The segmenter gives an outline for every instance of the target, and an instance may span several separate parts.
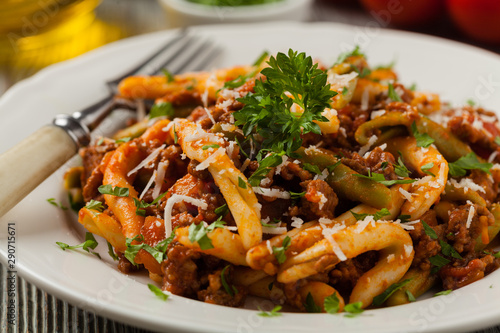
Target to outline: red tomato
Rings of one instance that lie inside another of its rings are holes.
[[[496,0],[447,0],[448,9],[454,21],[460,28],[464,32],[471,37],[481,41],[492,43],[500,43],[500,1]]]
[[[411,27],[431,22],[439,17],[443,13],[444,5],[444,0],[360,0],[364,6],[377,20],[382,25],[388,26],[389,24],[402,27]]]

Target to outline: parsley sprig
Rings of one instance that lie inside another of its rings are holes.
[[[158,243],[153,247],[145,243],[136,244],[132,244],[132,242],[136,241],[140,242],[144,241],[143,235],[138,235],[133,238],[126,238],[126,244],[127,248],[124,253],[124,256],[133,264],[137,266],[137,263],[135,262],[135,258],[138,252],[143,249],[152,255],[158,263],[162,263],[166,258],[166,250],[169,244],[171,243],[175,236],[176,227],[172,232],[172,234],[167,238]]]
[[[279,264],[281,264],[285,262],[286,258],[287,258],[285,253],[291,244],[291,238],[288,236],[286,236],[283,241],[281,247],[276,247],[274,246],[272,247],[273,253]]]
[[[57,245],[63,250],[71,250],[81,248],[85,251],[94,255],[98,257],[99,258],[101,258],[99,254],[99,253],[93,251],[98,245],[98,243],[91,232],[86,232],[85,239],[86,240],[82,243],[77,245],[71,246],[65,243],[61,242],[56,242]]]
[[[188,237],[192,243],[197,242],[202,250],[205,250],[214,248],[211,240],[208,236],[208,233],[212,232],[216,228],[223,228],[225,221],[217,220],[205,228],[204,223],[200,223],[198,224],[192,223],[189,228],[189,232]]]
[[[449,166],[449,174],[454,177],[461,177],[466,175],[467,170],[477,169],[490,174],[490,170],[494,165],[491,163],[484,163],[480,162],[474,152],[471,152],[465,156],[463,156],[456,161],[448,164]]]
[[[386,208],[382,208],[382,209],[373,214],[361,213],[356,213],[352,211],[350,211],[351,213],[358,221],[363,220],[368,216],[373,216],[375,221],[377,221],[386,216],[390,215],[390,211]]]

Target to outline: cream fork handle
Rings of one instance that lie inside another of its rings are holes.
[[[74,155],[77,151],[77,146],[69,134],[62,128],[56,126],[48,125],[40,129],[6,152],[0,155],[0,217],[6,213],[54,172]]]

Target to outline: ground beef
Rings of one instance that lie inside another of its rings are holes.
[[[163,262],[161,267],[163,272],[163,284],[162,289],[170,292],[174,294],[193,298],[196,297],[200,287],[200,283],[197,270],[198,270],[195,261],[201,257],[201,254],[178,243],[173,243],[169,248],[167,252],[168,259]]]
[[[409,233],[413,241],[413,245],[415,253],[412,263],[412,267],[420,268],[422,270],[430,270],[432,266],[428,258],[441,253],[441,247],[439,243],[439,238],[442,238],[445,231],[445,225],[438,225],[435,212],[431,210],[423,215],[420,220],[426,223],[435,231],[438,236],[438,239],[433,239],[427,235],[422,223],[413,224],[414,230],[411,230]]]
[[[478,194],[486,200],[488,207],[495,201],[498,191],[498,183],[494,182],[493,178],[484,172],[477,170],[472,170],[470,176],[473,182],[482,187],[486,192],[477,191]]]
[[[380,147],[376,147],[366,158],[361,157],[358,153],[354,152],[353,153],[347,152],[343,153],[345,157],[341,158],[342,163],[358,173],[368,175],[368,171],[375,173],[383,174],[387,180],[391,180],[398,179],[394,170],[395,158],[391,153],[383,151]]]
[[[466,259],[458,261],[455,261],[447,265],[440,270],[439,274],[443,282],[443,288],[446,290],[453,289],[451,290],[457,289],[483,278],[487,274],[497,269],[500,265],[500,260],[495,258],[491,255],[485,255],[481,258],[475,258],[470,260]]]
[[[103,201],[102,196],[97,189],[102,184],[103,172],[101,164],[105,155],[109,152],[116,150],[117,146],[113,140],[104,140],[99,145],[95,145],[80,149],[79,154],[81,157],[84,170],[81,175],[82,193],[85,203],[92,199],[102,201]]]
[[[232,295],[227,292],[223,286],[221,278],[221,274],[222,270],[217,270],[213,273],[208,275],[208,281],[209,285],[206,289],[200,290],[197,294],[199,300],[209,303],[227,306],[236,307],[242,306],[246,297],[246,291],[241,287],[235,287],[232,283],[232,266],[229,266],[224,275],[226,282],[232,293]]]
[[[378,259],[378,253],[375,251],[368,251],[354,258],[343,261],[336,265],[334,269],[329,274],[330,280],[330,284],[336,288],[343,297],[347,297],[349,295],[361,276],[369,270],[374,267]]]
[[[449,211],[449,219],[447,224],[447,228],[445,233],[449,243],[454,247],[456,251],[464,256],[470,253],[474,253],[476,243],[476,239],[481,233],[483,228],[494,223],[494,218],[487,208],[481,206],[468,204],[459,206]],[[472,205],[474,208],[474,212],[471,224],[469,228],[467,228],[467,223],[469,212]]]
[[[334,147],[338,147],[350,150],[355,150],[359,149],[359,145],[355,139],[354,134],[358,127],[365,122],[369,120],[369,112],[349,103],[348,105],[338,111],[338,117],[340,125],[341,130],[338,132],[331,145]]]
[[[282,178],[288,181],[292,180],[295,177],[299,177],[302,182],[313,178],[310,172],[306,170],[305,170],[298,164],[290,162],[285,165],[281,168],[280,175]]]
[[[201,180],[206,180],[212,176],[208,170],[209,169],[197,170],[196,171],[196,167],[200,164],[199,162],[195,160],[191,160],[188,165],[187,169],[188,173]]]
[[[323,218],[333,219],[334,215],[334,210],[338,203],[338,197],[330,186],[323,180],[308,180],[300,184],[306,193],[301,199],[302,207],[302,214],[308,217],[308,220]]]

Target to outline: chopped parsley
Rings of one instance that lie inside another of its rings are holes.
[[[405,223],[410,221],[411,215],[401,215],[396,218],[400,220],[400,223]]]
[[[403,101],[397,92],[396,92],[394,87],[392,83],[389,83],[388,86],[388,97],[392,100],[396,102],[403,102]]]
[[[351,51],[347,51],[340,54],[337,59],[334,65],[344,63],[347,58],[353,56],[361,56],[365,57],[365,56],[360,50],[360,46],[358,45],[356,45],[354,49]]]
[[[319,306],[315,303],[313,298],[310,292],[307,295],[304,305],[305,309],[308,313],[321,313],[322,310],[320,306]]]
[[[393,284],[389,287],[381,294],[375,297],[374,297],[372,305],[376,306],[380,306],[395,292],[408,284],[411,280],[412,279],[407,279],[401,282]]]
[[[452,291],[453,290],[445,290],[440,292],[439,292],[433,295],[433,297],[439,296],[446,295],[450,294]]]
[[[441,240],[439,240],[440,245],[441,247],[441,251],[444,255],[454,257],[452,258],[459,259],[463,259],[461,255],[449,244]]]
[[[61,242],[56,242],[57,245],[63,250],[71,250],[81,248],[85,251],[94,255],[98,257],[99,258],[101,258],[99,254],[99,253],[92,251],[98,246],[98,242],[95,239],[92,233],[86,231],[85,240],[83,243],[77,245],[71,246],[65,243]]]
[[[157,197],[153,202],[149,203],[146,202],[142,200],[136,199],[138,198],[133,198],[134,203],[136,207],[136,215],[143,216],[143,218],[146,214],[146,210],[145,209],[153,205],[156,205],[168,192],[168,190]]]
[[[168,83],[170,83],[174,81],[175,80],[174,76],[171,72],[164,68],[161,71],[165,76],[167,80]]]
[[[282,155],[273,153],[265,158],[259,161],[259,166],[255,172],[248,178],[248,182],[253,186],[259,186],[261,181],[269,172],[273,167],[280,165],[283,161]]]
[[[494,142],[498,145],[500,145],[500,136],[496,136],[498,137],[495,137]]]
[[[282,308],[282,306],[278,305],[277,305],[270,311],[265,311],[260,308],[260,307],[258,308],[261,312],[258,313],[259,316],[266,317],[277,317],[283,315],[279,312]]]
[[[245,181],[240,177],[238,177],[238,186],[243,189],[247,189],[247,185]]]
[[[67,210],[69,208],[60,203],[56,202],[55,198],[50,198],[46,200],[48,201],[46,202],[48,202],[52,205],[57,207],[63,210]]]
[[[409,302],[415,302],[416,300],[415,296],[414,296],[410,290],[406,290],[405,292],[407,296]]]
[[[303,192],[293,192],[291,191],[289,192],[292,200],[296,200],[301,198],[305,196],[306,192],[305,191]]]
[[[362,308],[363,305],[362,302],[357,302],[348,304],[344,307],[344,311],[349,313],[344,316],[346,317],[351,317],[349,318],[355,317],[359,315],[365,311]]]
[[[225,221],[217,220],[205,228],[204,223],[200,223],[198,224],[192,223],[189,228],[189,233],[188,238],[192,243],[197,242],[202,250],[206,250],[214,248],[211,240],[208,236],[208,233],[212,232],[216,228],[223,228]]]
[[[302,163],[302,168],[307,171],[311,172],[315,174],[320,175],[322,174],[322,172],[317,165],[315,165],[307,163]]]
[[[409,90],[414,91],[416,91],[417,87],[417,85],[418,84],[414,83],[409,87]]]
[[[119,187],[117,186],[113,188],[113,186],[109,184],[107,185],[100,185],[98,189],[99,193],[103,194],[112,195],[120,197],[128,197],[129,195],[129,188],[125,188]]]
[[[394,170],[396,174],[397,175],[401,177],[409,177],[410,172],[405,165],[400,155],[398,158],[398,164],[394,164]]]
[[[158,117],[165,117],[172,118],[174,115],[174,110],[173,105],[169,102],[162,102],[152,106],[152,107],[149,114],[149,118],[152,119]]]
[[[327,313],[334,314],[338,313],[340,308],[340,301],[338,297],[337,298],[337,293],[333,293],[332,295],[325,297],[324,302],[324,308]]]
[[[368,172],[368,176],[361,174],[354,174],[354,176],[375,181],[382,184],[386,186],[390,186],[396,184],[405,184],[412,183],[416,181],[415,179],[408,179],[390,180],[386,180],[383,174],[376,173],[372,173],[369,169]]]
[[[151,284],[148,284],[148,288],[160,299],[164,301],[165,301],[168,299],[169,295],[165,294],[162,290],[155,285]]]
[[[174,144],[177,144],[178,142],[178,136],[176,131],[175,124],[173,125],[174,139]]]
[[[115,140],[115,143],[119,144],[120,143],[125,143],[130,141],[131,140],[133,139],[130,137],[126,137],[119,139]]]
[[[418,147],[426,148],[430,146],[434,141],[435,140],[426,133],[420,133],[418,130],[415,122],[413,122],[411,126],[411,130],[414,137],[415,137],[416,141]]]
[[[229,285],[226,280],[226,272],[230,265],[227,265],[222,269],[221,274],[221,282],[226,292],[231,296],[233,296],[238,293],[238,292],[237,288],[233,285]]]
[[[218,216],[225,216],[229,211],[228,205],[226,204],[225,204],[221,206],[216,208],[214,211]]]
[[[422,172],[423,172],[434,177],[435,177],[435,175],[429,171],[427,171],[434,167],[434,163],[433,162],[429,162],[431,163],[425,164],[425,165],[421,167]]]
[[[175,236],[176,227],[168,238],[160,242],[153,247],[145,243],[136,244],[132,244],[133,241],[137,241],[140,242],[144,241],[143,235],[136,235],[133,239],[127,238],[126,243],[127,248],[124,253],[124,256],[133,264],[137,266],[135,262],[135,258],[138,252],[142,249],[151,254],[155,259],[158,263],[162,263],[166,258],[166,250],[168,246]]]
[[[436,255],[429,258],[429,262],[434,266],[436,266],[431,269],[431,273],[435,273],[438,272],[441,268],[451,262],[449,260],[445,258],[440,255]]]
[[[114,261],[118,261],[119,259],[117,255],[116,255],[112,246],[108,241],[107,243],[108,249],[108,253],[110,256]]]
[[[476,106],[476,102],[472,99],[468,99],[466,102],[469,106],[473,107]]]
[[[283,239],[281,247],[276,247],[274,246],[272,247],[273,253],[279,264],[281,264],[285,262],[286,258],[287,258],[285,253],[286,251],[289,247],[291,243],[291,239],[288,235]]]
[[[421,222],[423,226],[425,232],[427,236],[429,236],[431,239],[436,240],[438,239],[438,236],[434,229],[428,225],[425,221],[422,220]]]
[[[484,163],[480,162],[474,152],[471,152],[465,156],[460,157],[457,161],[448,164],[449,168],[449,174],[454,177],[461,177],[466,175],[467,170],[472,170],[477,169],[489,174],[490,174],[490,170],[494,165],[491,163]]]
[[[214,149],[220,148],[221,147],[217,144],[213,144],[209,145],[204,145],[202,148],[202,150]]]
[[[351,213],[358,221],[363,220],[368,216],[373,216],[374,220],[377,221],[386,216],[390,215],[390,211],[386,208],[382,208],[382,209],[373,214],[361,213],[359,213],[359,214],[352,211],[350,211]]]

